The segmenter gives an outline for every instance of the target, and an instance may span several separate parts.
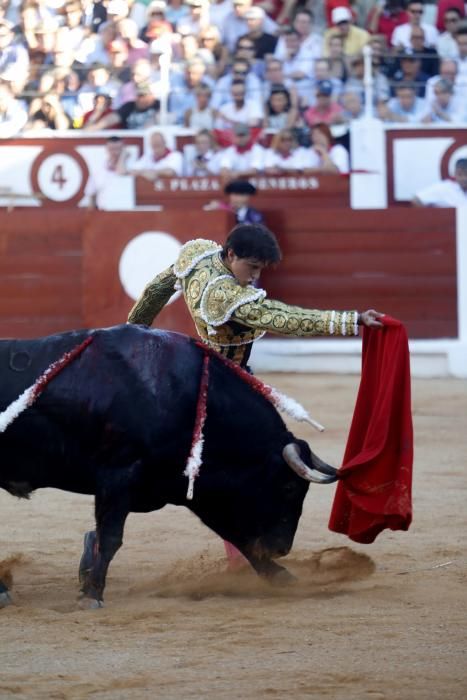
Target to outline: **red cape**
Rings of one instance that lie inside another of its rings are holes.
[[[386,316],[382,319],[385,327],[381,330],[364,328],[361,381],[341,471],[342,479],[338,484],[329,521],[329,529],[348,535],[352,540],[362,543],[372,543],[381,531],[387,528],[394,530],[407,530],[412,520],[412,503],[411,496],[413,453],[413,437],[410,390],[410,366],[407,334],[405,328],[399,321]]]

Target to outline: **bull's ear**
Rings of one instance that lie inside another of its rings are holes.
[[[291,442],[284,447],[282,454],[284,459],[290,468],[299,476],[303,479],[310,482],[323,484],[324,483],[332,483],[337,480],[338,477],[336,471],[332,474],[326,474],[313,468],[310,468],[301,458],[299,446],[296,442]]]

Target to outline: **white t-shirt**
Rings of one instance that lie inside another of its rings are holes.
[[[278,152],[270,148],[265,150],[264,164],[264,168],[279,168],[283,170],[302,170],[308,164],[308,157],[306,149],[302,147],[297,147],[288,157],[284,157]]]
[[[151,170],[155,172],[168,169],[174,170],[177,176],[181,176],[183,171],[183,157],[181,153],[177,151],[172,151],[159,160],[155,161],[152,153],[146,153],[137,160],[133,166],[132,170]]]
[[[335,144],[329,151],[329,156],[331,160],[338,169],[339,173],[346,174],[349,172],[349,154],[345,147],[340,144]],[[322,166],[322,159],[315,149],[312,146],[307,153],[307,161],[306,166],[310,168],[318,168]]]
[[[409,22],[396,27],[393,32],[391,39],[392,46],[402,46],[405,48],[412,49],[410,39],[412,31],[412,26]],[[439,33],[435,26],[430,24],[422,23],[421,26],[424,32],[425,38],[425,45],[428,47],[436,46],[439,34]]]
[[[458,207],[467,205],[467,193],[462,189],[458,183],[452,180],[444,180],[429,186],[416,193],[416,197],[426,206],[443,207]]]
[[[116,210],[125,209],[129,201],[134,195],[133,193],[134,181],[133,177],[118,174],[114,171],[109,170],[105,167],[99,166],[96,162],[91,169],[84,193],[85,199],[80,206],[84,205],[88,198],[95,196],[98,210]]]
[[[242,108],[237,110],[234,102],[230,101],[219,107],[219,115],[215,122],[215,128],[220,129],[227,129],[232,126],[231,122],[224,119],[223,116],[228,120],[232,120],[237,123],[246,124],[250,126],[259,126],[264,116],[263,106],[260,100],[246,99]]]
[[[242,153],[238,152],[235,146],[231,146],[227,148],[220,154],[219,161],[219,165],[220,169],[226,168],[235,171],[245,171],[254,169],[260,171],[263,169],[264,157],[264,149],[256,143],[249,149]]]

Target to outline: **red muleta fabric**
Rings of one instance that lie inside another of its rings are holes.
[[[350,539],[362,543],[371,543],[383,529],[408,530],[412,519],[412,503],[411,496],[413,453],[413,434],[411,410],[410,366],[407,333],[402,323],[388,316],[383,316],[384,329],[379,330],[365,327],[363,332],[362,375],[354,413],[341,470],[342,479],[338,484],[329,521],[330,530],[348,535]]]

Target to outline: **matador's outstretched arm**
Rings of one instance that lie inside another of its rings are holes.
[[[174,287],[177,280],[172,265],[154,278],[145,288],[141,296],[136,302],[129,314],[128,319],[128,323],[135,324],[142,324],[150,326],[156,317],[167,303],[174,292]]]

